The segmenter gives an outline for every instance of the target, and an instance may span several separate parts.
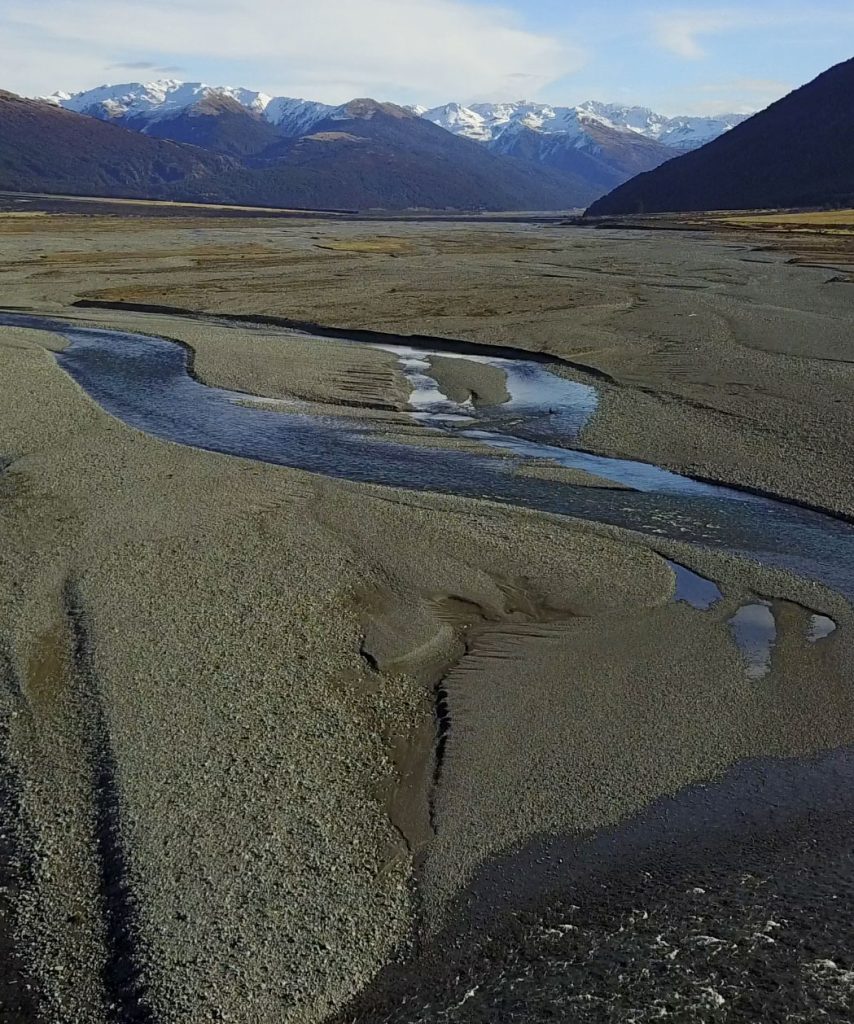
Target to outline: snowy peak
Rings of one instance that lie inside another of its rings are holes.
[[[578,107],[615,129],[632,131],[678,150],[687,150],[698,148],[744,121],[751,115],[733,113],[714,116],[689,116],[667,117],[644,107],[605,104],[594,101],[587,101]]]
[[[562,108],[524,101],[501,103],[478,103],[467,107],[457,103],[451,103],[428,111],[422,116],[449,131],[482,142],[495,142],[504,132],[526,129],[537,131],[580,133],[581,129],[579,114],[575,108]]]
[[[493,144],[504,132],[525,129],[546,134],[559,134],[582,140],[597,124],[624,134],[627,138],[641,136],[677,151],[687,151],[705,144],[746,119],[746,115],[729,114],[716,117],[667,117],[644,107],[602,103],[590,100],[575,106],[556,106],[528,101],[464,104],[453,102],[429,109],[419,106],[400,107],[358,99],[339,107],[301,99],[271,96],[244,88],[222,87],[165,79],[151,82],[107,85],[74,94],[59,91],[44,99],[55,105],[105,120],[114,120],[139,126],[175,117],[205,101],[221,98],[230,100],[276,126],[282,136],[295,137],[306,134],[324,119],[371,118],[379,111],[396,116],[420,116],[450,132],[482,143]]]
[[[683,151],[699,148],[745,121],[752,115],[745,114],[726,114],[716,117],[680,117],[668,119],[660,138],[667,146]]]
[[[479,113],[491,128],[493,137],[504,130],[508,125],[517,123],[534,130],[540,130],[556,117],[556,109],[548,105],[533,103],[526,101],[518,101],[511,103],[501,103],[497,104],[483,103],[474,105],[473,109]]]
[[[262,113],[271,100],[265,94],[241,88],[212,87],[202,83],[186,83],[175,80],[160,80],[148,83],[128,83],[102,86],[75,94],[57,92],[44,99],[59,106],[105,120],[130,119],[140,118],[151,121],[171,117],[205,100],[217,97],[227,97],[248,110]]]
[[[625,130],[629,130],[655,138],[661,127],[667,123],[668,118],[655,112],[648,108],[637,106],[624,106],[589,100],[577,106],[579,111],[604,123],[611,127]]]
[[[285,97],[276,97],[269,101],[263,112],[266,119],[272,124],[280,128],[283,134],[289,136],[298,136],[310,132],[314,126],[334,113],[337,107],[317,102]]]
[[[480,141],[489,141],[492,136],[486,125],[484,118],[474,110],[459,103],[450,103],[445,105],[424,111],[421,115],[427,120],[455,134],[462,135]]]
[[[58,106],[105,120],[119,120],[127,122],[154,122],[173,118],[207,101],[230,100],[249,112],[260,115],[287,136],[298,136],[310,131],[315,124],[332,114],[337,108],[328,104],[287,97],[271,97],[265,93],[242,88],[222,86],[213,87],[200,82],[186,83],[174,80],[160,80],[148,83],[130,83],[100,87],[74,94],[57,92],[43,99]]]
[[[728,114],[717,117],[667,117],[644,107],[601,103],[591,100],[570,108],[523,101],[503,103],[478,103],[467,107],[455,102],[428,110],[423,116],[449,131],[483,142],[492,142],[509,129],[518,126],[545,133],[568,133],[575,136],[583,134],[587,125],[600,124],[615,131],[639,135],[678,150],[697,148],[746,119],[747,115]]]

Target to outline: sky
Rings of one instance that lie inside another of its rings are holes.
[[[633,2],[629,0],[293,0],[57,0],[0,0],[0,87],[29,96],[166,77],[256,89],[269,93],[340,103],[358,96],[431,106],[446,102],[527,99],[557,104],[573,104],[589,99],[649,106],[668,115],[756,111],[836,63],[854,56],[854,0],[754,0],[737,4]]]

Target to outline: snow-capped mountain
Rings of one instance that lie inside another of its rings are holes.
[[[73,94],[60,91],[42,98],[66,109],[107,120],[131,124],[139,130],[146,131],[144,123],[172,119],[198,106],[202,101],[226,98],[234,101],[246,110],[259,115],[287,136],[298,136],[310,130],[313,125],[328,116],[336,108],[322,103],[285,97],[271,97],[264,93],[242,88],[211,86],[199,82],[186,83],[175,80],[159,80],[148,83],[128,83],[111,86],[107,85]]]
[[[421,116],[435,124],[455,134],[464,136],[480,142],[488,142],[492,140],[493,133],[485,118],[480,115],[474,110],[459,103],[450,103],[443,106],[425,110],[417,107],[410,108]]]
[[[198,148],[185,147],[135,132],[116,130],[103,121],[8,93],[0,89],[0,188],[12,191],[32,191],[76,195],[148,197],[165,195],[177,181],[190,189],[234,171],[240,165],[228,156]]]
[[[44,98],[58,107],[109,122],[153,138],[188,144],[240,161],[244,165],[260,169],[292,157],[295,145],[319,132],[335,133],[340,122],[362,123],[383,112],[387,133],[393,134],[392,121],[402,115],[416,122],[430,122],[430,133],[438,127],[501,160],[511,178],[510,164],[525,165],[528,174],[540,180],[544,174],[567,181],[567,195],[601,195],[635,176],[712,140],[745,118],[741,116],[668,118],[649,109],[590,101],[574,106],[558,106],[527,101],[471,104],[452,103],[430,109],[419,106],[404,108],[359,99],[338,107],[303,99],[276,97],[248,89],[162,80],[100,87],[75,94],[60,92]],[[401,157],[406,146],[415,144],[411,126],[397,138]],[[360,138],[371,134],[366,129],[355,134]]]
[[[621,132],[632,133],[661,143],[677,151],[686,151],[701,146],[746,119],[747,115],[729,114],[712,117],[691,116],[667,117],[644,107],[616,105],[590,101],[574,106],[558,106],[524,101],[499,103],[476,103],[468,106],[455,102],[430,109],[419,106],[407,107],[414,113],[456,134],[484,143],[492,142],[511,125],[521,125],[534,131],[580,135],[593,123]],[[210,98],[227,97],[277,127],[286,137],[299,136],[340,108],[309,100],[269,96],[264,93],[243,88],[209,86],[203,83],[186,83],[174,80],[162,80],[149,83],[129,83],[101,87],[73,94],[59,91],[44,99],[64,108],[108,120],[144,122],[171,118]]]
[[[596,124],[621,132],[632,133],[661,143],[678,151],[686,151],[700,146],[745,120],[748,115],[730,114],[713,117],[667,117],[644,107],[629,107],[590,101],[571,107],[566,107],[520,101],[512,103],[482,103],[469,106],[453,103],[426,111],[423,116],[445,129],[481,142],[492,143],[511,126],[521,125],[532,130],[547,133],[567,133],[574,136],[581,136],[589,125]]]
[[[296,137],[307,133],[318,123],[333,114],[338,108],[318,102],[284,97],[277,97],[268,102],[263,112],[265,119],[281,130],[284,135]]]
[[[700,147],[729,131],[749,118],[749,114],[728,114],[717,117],[680,117],[668,119],[666,131],[661,135],[661,141],[675,149],[686,152]]]
[[[59,92],[43,98],[66,109],[107,120],[141,117],[150,120],[167,118],[213,96],[227,96],[248,110],[263,112],[271,101],[271,96],[241,88],[211,87],[201,83],[186,83],[175,80],[160,80],[149,83],[129,83],[112,86],[103,86],[74,94]]]
[[[114,195],[318,210],[568,210],[583,208],[600,193],[587,182],[570,174],[490,152],[488,148],[443,130],[403,107],[364,98],[336,107],[295,100],[264,98],[263,102],[238,90],[217,90],[198,84],[157,83],[153,86],[94,90],[83,96],[54,95],[52,103],[0,96],[0,186],[30,191],[57,191],[60,181],[65,191],[86,195]]]
[[[572,107],[564,107],[528,102],[464,105],[453,103],[427,111],[423,116],[445,130],[483,144],[493,152],[578,176],[600,191],[608,191],[635,175],[655,168],[692,145],[686,136],[679,140],[669,131],[683,125],[671,125],[669,119],[643,108],[624,108],[592,102]]]
[[[424,111],[422,116],[448,131],[482,142],[491,143],[510,126],[521,126],[534,130],[553,132],[580,132],[580,108],[564,108],[520,101],[516,103],[478,103],[467,107],[459,103],[451,103]]]
[[[597,117],[613,127],[626,129],[656,140],[675,149],[682,151],[698,148],[746,120],[751,115],[731,113],[714,116],[685,116],[667,117],[644,107],[631,107],[587,101],[579,106],[579,110]]]

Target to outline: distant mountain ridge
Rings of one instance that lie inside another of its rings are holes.
[[[416,106],[405,109],[456,136],[477,142],[492,153],[574,179],[576,184],[565,205],[573,205],[582,194],[595,198],[637,174],[655,168],[679,153],[700,145],[735,126],[745,115],[669,118],[648,109],[589,101],[572,108],[521,101],[512,103],[449,104],[431,109]],[[244,159],[261,159],[285,147],[282,140],[304,137],[323,121],[348,118],[347,104],[339,107],[307,100],[272,96],[254,90],[166,80],[101,87],[76,94],[56,93],[46,100],[70,110],[111,122],[151,136],[185,142]],[[220,114],[216,123],[209,115],[215,108]]]
[[[678,151],[686,151],[704,144],[746,119],[750,115],[731,113],[714,117],[694,116],[667,117],[648,108],[590,101],[574,106],[561,106],[523,101],[512,102],[463,104],[456,102],[433,108],[414,106],[406,108],[449,131],[483,142],[492,142],[506,127],[517,124],[546,133],[582,134],[585,124],[594,122],[617,131],[624,131],[656,141]],[[338,107],[309,100],[270,96],[250,89],[192,83],[168,79],[144,83],[106,85],[72,94],[60,91],[41,98],[74,111],[107,120],[133,120],[150,121],[166,119],[212,96],[224,96],[261,115],[288,135],[304,134],[313,124],[333,114]]]
[[[629,181],[590,206],[590,216],[689,211],[854,205],[854,58],[839,64],[706,145]]]
[[[188,83],[169,79],[143,83],[128,83],[117,85],[106,85],[72,94],[60,91],[40,98],[57,106],[100,119],[136,126],[137,130],[145,131],[145,125],[171,119],[195,107],[201,102],[219,98],[230,99],[244,109],[257,114],[288,136],[304,134],[315,123],[331,115],[338,108],[328,104],[284,97],[272,97],[262,92],[224,86],[210,86],[203,83]]]
[[[453,136],[402,107],[361,98],[332,110],[305,134],[280,138],[239,171],[223,175],[214,182],[218,202],[280,204],[285,195],[289,204],[311,208],[352,207],[360,209],[564,209],[585,204],[597,194],[586,182],[573,176],[493,153],[470,140]],[[179,198],[199,197],[197,185],[192,182],[188,191],[176,190]]]
[[[722,134],[747,118],[746,114],[726,114],[715,117],[667,117],[644,107],[619,105],[590,101],[574,106],[561,106],[520,101],[511,103],[479,103],[466,106],[455,102],[424,111],[421,115],[450,131],[484,142],[493,142],[507,129],[518,125],[547,134],[566,133],[575,136],[582,136],[590,125],[597,125],[620,132],[627,132],[658,142],[676,151],[686,151],[699,146]]]
[[[560,171],[574,173],[600,192],[606,192],[636,175],[654,169],[680,153],[692,149],[729,130],[747,115],[730,114],[716,118],[690,117],[669,118],[643,107],[632,107],[588,101],[572,108],[520,101],[512,103],[479,103],[467,107],[454,103],[424,111],[422,116],[453,133],[479,141],[494,152],[511,155]]]
[[[187,200],[310,209],[395,209],[481,210],[566,209],[587,205],[597,194],[586,183],[569,175],[489,152],[485,147],[447,132],[403,108],[364,98],[340,107],[309,111],[281,103],[281,114],[301,123],[297,134],[288,135],[262,116],[258,105],[247,108],[230,93],[193,90],[189,103],[176,103],[158,117],[145,116],[143,107],[117,102],[113,96],[98,101],[103,116],[88,116],[61,106],[0,92],[0,190]]]

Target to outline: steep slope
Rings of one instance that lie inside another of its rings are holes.
[[[704,144],[746,119],[748,115],[726,114],[715,117],[667,117],[644,107],[626,106],[590,101],[569,107],[520,101],[508,103],[477,103],[467,107],[458,103],[451,103],[425,111],[422,116],[449,131],[483,142],[492,142],[507,129],[521,126],[547,134],[585,135],[594,126],[610,129],[627,137],[627,144],[635,141],[652,140],[677,151],[686,151]]]
[[[628,182],[589,207],[589,216],[639,213],[854,204],[854,58],[835,67],[707,145]]]
[[[492,154],[484,146],[448,133],[406,109],[365,99],[352,101],[315,125],[309,134],[297,139],[284,139],[264,155],[270,166],[227,174],[207,183],[181,185],[174,192],[180,198],[211,198],[215,195],[231,202],[253,202],[314,208],[457,209],[566,209],[585,204],[596,192],[575,176],[525,164],[509,157]]]
[[[584,130],[577,133],[563,132],[545,132],[528,127],[521,123],[513,123],[488,144],[491,151],[508,155],[564,173],[572,174],[583,180],[598,193],[606,192],[639,173],[657,167],[675,155],[671,149],[651,139],[616,130],[594,121],[584,125]]]
[[[628,131],[661,143],[677,151],[686,152],[699,147],[730,130],[747,119],[749,115],[732,113],[713,116],[685,116],[667,117],[645,107],[601,103],[587,100],[576,109],[580,112],[594,116],[603,123],[618,130]]]
[[[154,120],[140,115],[124,115],[118,122],[123,126],[141,132],[150,138],[167,139],[200,147],[213,152],[227,154],[241,159],[257,156],[276,144],[280,138],[279,129],[269,122],[260,112],[243,107],[238,101],[227,95],[214,93],[200,99],[191,106],[178,110],[170,116],[160,117]]]
[[[267,104],[264,110],[264,117],[278,128],[280,135],[294,138],[299,137],[311,131],[316,124],[333,114],[337,108],[331,105],[313,101],[283,97],[276,97]]]
[[[0,188],[7,190],[59,192],[96,195],[141,197],[162,195],[171,184],[198,180],[234,167],[234,161],[205,151],[151,138],[41,102],[24,99],[11,93],[0,91]]]

